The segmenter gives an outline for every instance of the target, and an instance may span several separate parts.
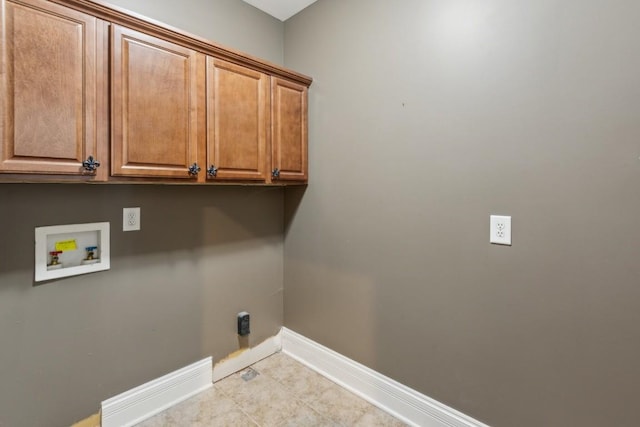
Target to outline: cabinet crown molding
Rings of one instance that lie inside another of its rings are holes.
[[[270,75],[286,79],[310,87],[313,78],[231,48],[225,47],[212,41],[200,37],[122,8],[102,2],[93,0],[48,0],[94,16],[112,23],[117,24],[155,36],[205,54],[209,55],[263,72]]]

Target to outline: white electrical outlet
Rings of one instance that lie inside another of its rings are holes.
[[[511,216],[490,215],[490,243],[505,245],[511,245]]]
[[[123,208],[123,231],[135,231],[140,230],[141,226],[141,216],[139,207],[132,208]]]

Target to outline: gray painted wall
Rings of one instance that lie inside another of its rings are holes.
[[[96,412],[103,400],[210,355],[217,361],[239,348],[235,314],[244,309],[252,313],[251,346],[277,333],[282,324],[283,244],[283,191],[279,189],[240,187],[184,187],[173,186],[0,184],[0,427],[65,426]],[[117,3],[200,35],[275,62],[282,62],[283,24],[240,1],[155,1]],[[112,270],[35,285],[33,281],[34,230],[37,226],[104,221],[111,222]],[[142,207],[142,231],[122,233],[122,207],[138,206]]]
[[[252,315],[251,346],[277,333],[282,323],[282,215],[283,197],[281,189],[259,188],[103,185],[46,185],[0,184],[0,379],[0,426],[66,426],[97,411],[101,401],[210,355],[217,361],[240,348],[236,330],[236,313],[247,309]],[[111,267],[109,271],[39,283],[33,282],[34,228],[38,226],[101,221],[111,222]],[[122,207],[141,206],[142,229],[138,232],[122,232]]]
[[[638,418],[636,399],[640,375],[640,265],[638,258],[640,202],[640,3],[634,0],[493,0],[478,2],[455,0],[321,0],[285,23],[285,65],[315,78],[310,95],[310,184],[305,193],[287,190],[285,237],[285,325],[432,397],[495,426],[636,426]],[[489,214],[513,215],[513,247],[488,244]]]
[[[108,0],[107,3],[118,6],[199,36],[206,38],[224,46],[244,52],[277,64],[283,64],[283,32],[284,24],[279,20],[240,0]]]

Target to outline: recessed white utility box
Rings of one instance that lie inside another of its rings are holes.
[[[39,227],[35,228],[35,278],[36,282],[106,270],[110,269],[110,227],[108,221],[99,223],[79,224]]]

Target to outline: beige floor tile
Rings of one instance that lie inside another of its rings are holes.
[[[243,412],[236,408],[235,410],[208,420],[202,422],[198,424],[178,424],[175,426],[204,427],[256,427],[259,425],[253,421],[246,415]]]
[[[279,383],[268,376],[259,374],[246,382],[242,377],[251,371],[245,370],[220,382],[220,388],[248,415],[261,426],[266,427],[277,426],[296,416],[296,414],[305,412],[305,405]]]
[[[187,426],[191,427],[210,426],[248,426],[255,427],[256,425],[235,403],[235,402],[220,391],[215,387],[184,401],[161,413],[137,425],[137,427],[170,427]]]
[[[252,367],[261,374],[272,378],[278,382],[304,402],[315,400],[322,392],[337,385],[333,382],[293,359],[278,352],[279,357],[265,359]]]
[[[279,352],[252,365],[252,367],[262,374],[267,375],[277,380],[282,376],[286,376],[287,375],[285,371],[296,362],[295,360],[287,356],[283,352]]]
[[[342,427],[332,420],[319,414],[308,406],[302,405],[298,411],[278,426],[279,427]]]
[[[408,425],[406,424],[378,408],[373,406],[367,410],[362,417],[357,420],[353,425],[355,427],[403,427]]]
[[[351,426],[359,419],[360,419],[371,406],[370,404],[352,393],[336,385],[325,390],[312,399],[309,399],[308,403],[314,410],[340,424]]]
[[[255,364],[251,367],[215,383],[213,388],[181,403],[141,423],[137,427],[300,427],[349,427],[353,426],[370,427],[382,426],[387,427],[399,427],[405,424],[291,358],[282,353],[278,353]]]
[[[241,377],[245,371],[241,371],[233,374],[215,383],[214,384],[215,388],[223,393],[229,397],[231,397],[241,390],[244,385],[244,382]]]

